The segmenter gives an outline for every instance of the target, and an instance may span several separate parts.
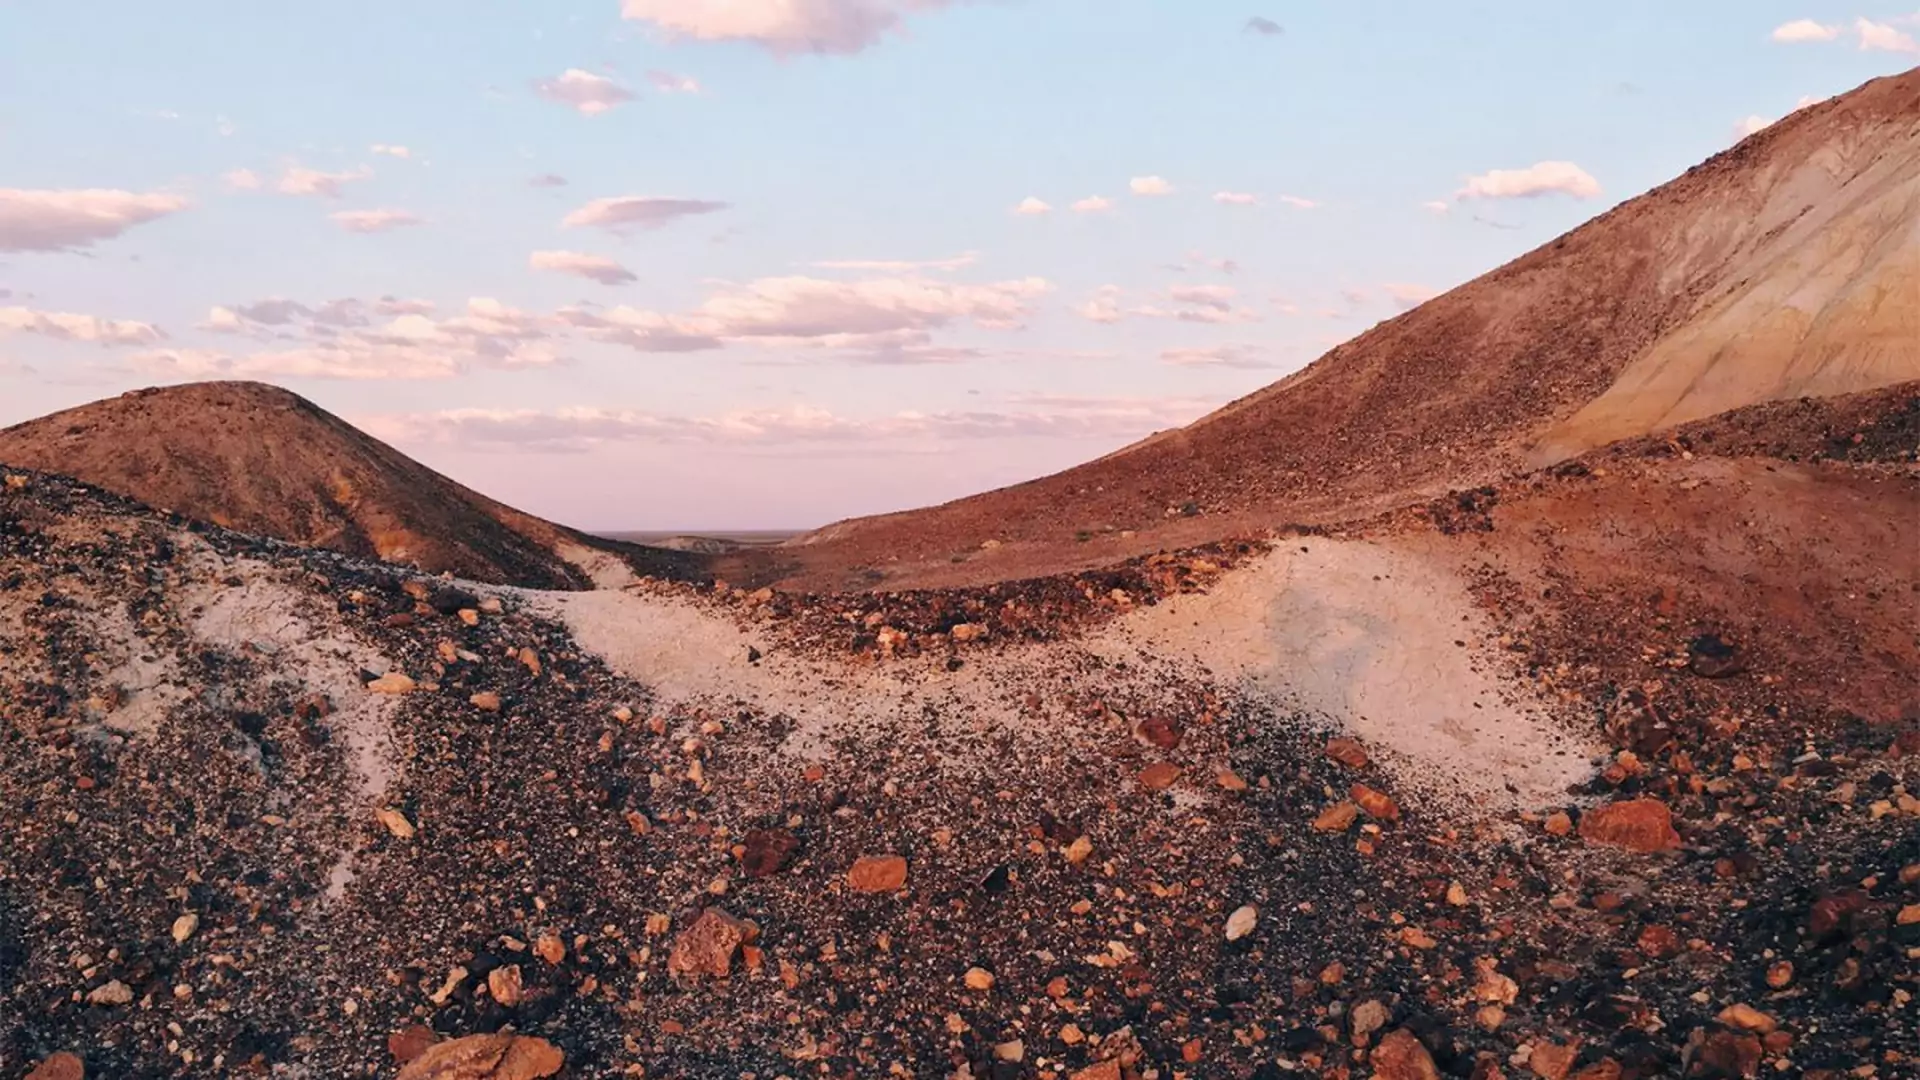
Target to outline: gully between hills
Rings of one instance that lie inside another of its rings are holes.
[[[1791,576],[1775,528],[1916,495],[1908,460],[1756,464],[1655,443],[1342,529],[1297,530],[1143,558],[1106,570],[960,591],[819,597],[642,580],[583,594],[476,586],[198,526],[42,473],[0,473],[0,1077],[751,1077],[1360,1078],[1900,1077],[1920,1067],[1914,1003],[1920,944],[1920,750],[1898,633],[1915,572],[1887,557],[1917,526],[1885,514],[1819,550],[1820,575]],[[1572,515],[1603,512],[1626,528],[1582,529]]]

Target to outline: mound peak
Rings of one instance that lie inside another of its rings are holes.
[[[594,572],[614,559],[645,559],[655,573],[683,570],[693,562],[687,558],[588,537],[486,498],[411,459],[291,391],[258,382],[216,381],[138,390],[0,430],[0,463],[66,475],[147,504],[243,532],[493,583],[564,589],[591,588]]]
[[[860,587],[860,568],[886,563],[890,585],[945,583],[974,575],[955,560],[990,539],[1028,551],[1022,571],[1038,573],[1286,523],[1323,524],[1349,520],[1566,459],[1607,445],[1764,402],[1859,393],[1920,379],[1920,67],[1801,110],[1680,176],[1519,258],[1342,344],[1310,366],[1180,429],[1167,432],[1063,473],[932,508],[836,524],[793,542],[803,569],[794,581],[822,588]]]

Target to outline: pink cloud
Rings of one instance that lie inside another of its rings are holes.
[[[529,255],[529,267],[535,270],[568,274],[611,286],[631,283],[637,280],[637,276],[612,258],[570,251],[536,251]]]
[[[157,327],[143,322],[109,319],[88,315],[41,311],[20,307],[0,307],[0,335],[12,333],[30,333],[58,340],[112,346],[150,345],[166,337]]]
[[[141,194],[107,189],[42,190],[0,189],[0,252],[78,250],[118,236],[133,227],[181,211],[190,205],[184,197],[162,194]]]
[[[1601,192],[1600,185],[1592,176],[1575,164],[1563,161],[1544,161],[1524,169],[1512,170],[1495,170],[1469,178],[1456,197],[1462,199],[1489,198],[1493,199],[1532,198],[1550,194],[1565,194],[1577,199],[1596,198]]]
[[[581,69],[569,69],[557,78],[537,80],[533,85],[535,93],[544,99],[573,108],[584,115],[593,116],[607,112],[621,104],[633,100],[635,95],[612,79]]]
[[[650,230],[662,227],[681,217],[718,212],[729,208],[729,204],[724,202],[664,197],[626,196],[593,200],[567,215],[562,221],[564,227],[596,227],[617,233],[629,230]]]
[[[345,184],[366,179],[373,174],[365,165],[351,171],[330,173],[309,169],[299,166],[288,166],[277,184],[277,190],[282,194],[333,199],[341,197]]]
[[[1212,200],[1221,205],[1238,206],[1256,206],[1260,202],[1255,194],[1224,191],[1215,193]]]
[[[330,219],[347,231],[362,234],[380,233],[423,224],[423,219],[409,212],[389,209],[342,211],[330,215]]]
[[[887,33],[899,30],[908,14],[945,8],[959,0],[623,0],[622,17],[655,25],[671,37],[704,41],[735,41],[752,43],[781,56],[801,54],[853,54],[879,43]]]
[[[698,94],[702,90],[699,82],[692,77],[657,69],[647,71],[648,82],[659,92],[670,94]]]

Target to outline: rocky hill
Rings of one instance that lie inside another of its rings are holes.
[[[1063,473],[929,509],[841,523],[796,540],[770,574],[809,589],[863,587],[878,568],[892,586],[978,580],[1008,571],[1047,572],[1276,524],[1343,520],[1536,468],[1594,448],[1749,405],[1860,392],[1920,380],[1920,68],[1797,112],[1668,183],[1514,261],[1347,342],[1300,372],[1182,428]],[[1002,546],[994,564],[957,565],[990,540]]]
[[[629,563],[655,575],[691,572],[695,562],[686,556],[592,538],[502,505],[440,475],[289,391],[256,382],[209,382],[137,391],[0,430],[0,463],[72,476],[149,504],[240,531],[483,581],[543,588],[592,588],[595,574],[621,576]]]

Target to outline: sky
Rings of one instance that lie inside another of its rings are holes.
[[[1846,0],[1617,0],[1599,9],[1512,2],[1198,0],[340,0],[329,3],[0,1],[0,426],[143,386],[226,377],[284,385],[478,490],[561,522],[596,530],[790,529],[941,501],[1055,471],[1197,417],[1298,369],[1343,339],[1501,264],[1671,177],[1798,107],[1920,63],[1920,10]]]

